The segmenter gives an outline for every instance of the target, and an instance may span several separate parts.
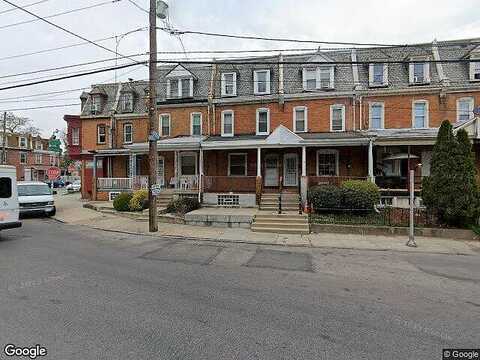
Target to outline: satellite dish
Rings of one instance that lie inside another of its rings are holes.
[[[161,19],[163,19],[162,20],[167,18],[168,12],[168,5],[165,1],[159,0],[157,0],[157,9],[156,7],[157,17]]]

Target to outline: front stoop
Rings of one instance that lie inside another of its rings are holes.
[[[260,212],[254,217],[251,230],[255,232],[283,233],[288,234],[307,234],[310,232],[308,216],[304,214],[293,213],[295,212],[278,214],[265,212],[265,213]]]
[[[279,193],[263,193],[261,197],[260,209],[267,211],[278,211],[279,207]],[[281,194],[282,200],[282,211],[298,211],[299,207],[299,195],[296,193],[292,193],[284,192]]]

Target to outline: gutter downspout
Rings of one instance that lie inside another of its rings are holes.
[[[360,111],[359,120],[359,130],[362,130],[363,126],[362,127],[363,117],[363,113],[362,98],[364,97],[360,96],[359,99],[359,113]]]
[[[279,105],[283,106],[285,102],[284,95],[284,66],[283,62],[284,58],[281,52],[279,55],[279,65],[278,63],[279,77],[278,91],[279,93]]]
[[[213,62],[211,72],[209,88],[208,100],[207,115],[207,123],[208,131],[207,135],[211,135],[212,127],[211,123],[212,123],[211,117],[212,113],[211,108],[213,107],[214,89],[214,81],[216,76],[217,68],[217,64],[215,63],[215,59],[213,59]]]
[[[356,95],[354,95],[353,97],[352,95],[353,111],[353,131],[356,131]]]
[[[116,97],[111,109],[110,133],[110,140],[109,144],[111,149],[117,147],[116,130],[116,110],[118,107],[118,105],[122,88],[122,83],[119,83],[118,86]]]

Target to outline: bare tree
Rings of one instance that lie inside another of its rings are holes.
[[[17,116],[9,111],[6,118],[6,131],[13,133],[17,133],[32,134],[33,136],[37,136],[41,134],[39,127],[34,126],[32,120],[28,118],[24,117]]]

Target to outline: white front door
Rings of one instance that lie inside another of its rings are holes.
[[[159,156],[158,159],[157,178],[157,184],[158,184],[163,187],[165,186],[164,179],[164,158],[163,156]]]
[[[278,186],[278,155],[274,154],[270,154],[265,157],[265,176],[264,185],[267,186]]]
[[[298,158],[297,154],[293,153],[289,154],[285,154],[284,157],[284,172],[283,185],[286,186],[298,186],[298,164],[297,162]]]

